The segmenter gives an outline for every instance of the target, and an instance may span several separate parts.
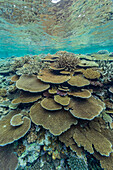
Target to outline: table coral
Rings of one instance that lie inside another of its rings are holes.
[[[19,139],[25,135],[28,131],[30,129],[31,123],[30,119],[27,117],[23,117],[23,124],[19,126],[15,127],[10,124],[10,122],[12,118],[15,114],[15,111],[10,112],[7,116],[6,116],[0,120],[0,137],[1,135],[0,142],[0,146],[3,146],[14,142],[14,141]]]
[[[90,84],[90,81],[86,79],[80,74],[81,75],[76,75],[71,77],[71,78],[68,82],[69,85],[73,86],[82,87]]]
[[[67,75],[58,75],[53,73],[48,70],[42,70],[37,77],[39,79],[44,82],[48,83],[59,84],[63,83],[69,80],[71,77]]]
[[[53,98],[44,98],[41,102],[41,106],[45,109],[50,111],[61,110],[62,108],[62,106],[56,103]]]
[[[46,84],[37,79],[38,78],[34,75],[31,76],[27,75],[22,75],[19,79],[18,81],[17,79],[16,86],[19,90],[20,89],[25,90],[23,91],[36,92],[41,92],[46,90],[51,86],[48,84]]]
[[[74,126],[72,126],[72,128],[68,130],[64,133],[59,136],[59,139],[63,142],[65,142],[68,147],[69,145],[72,150],[74,148],[72,147],[74,144],[72,141],[73,138],[76,144],[77,144],[78,148],[82,146],[84,147],[84,149],[93,154],[94,154],[95,157],[98,157],[99,160],[102,161],[102,167],[104,167],[108,166],[107,160],[108,161],[109,161],[113,160],[112,153],[113,137],[112,139],[113,131],[108,129],[107,130],[104,120],[101,119],[103,118],[96,118],[92,121],[86,123],[88,124],[84,124],[86,125],[82,127],[82,124]],[[111,163],[110,162],[110,167],[112,167]],[[83,153],[83,148],[81,148],[82,150]],[[96,153],[99,152],[99,154]],[[75,151],[76,153],[76,150]]]
[[[0,145],[6,145],[15,141],[19,139],[25,135],[28,131],[30,127],[31,121],[35,124],[32,125],[41,125],[40,127],[43,135],[39,132],[31,131],[27,136],[26,141],[31,147],[38,150],[33,151],[31,148],[30,152],[25,151],[21,156],[20,161],[23,168],[30,163],[32,164],[40,155],[42,153],[41,148],[39,145],[36,147],[38,141],[42,146],[43,153],[47,153],[51,155],[51,159],[53,155],[54,162],[58,157],[60,159],[62,155],[56,154],[61,150],[56,147],[46,145],[49,140],[48,139],[44,140],[45,132],[44,128],[50,132],[53,137],[58,138],[64,143],[72,149],[76,154],[80,156],[86,151],[95,156],[99,153],[98,159],[99,159],[103,167],[108,168],[107,159],[108,157],[110,163],[110,167],[112,167],[111,163],[113,150],[112,149],[113,141],[112,134],[113,136],[112,125],[112,113],[107,113],[105,110],[107,107],[109,112],[113,106],[112,99],[112,93],[108,90],[111,85],[101,81],[103,74],[100,78],[100,72],[97,77],[97,68],[98,64],[93,59],[91,56],[87,57],[87,60],[83,60],[85,56],[81,56],[78,64],[72,67],[71,63],[68,64],[67,72],[65,67],[60,68],[57,64],[61,56],[66,56],[75,57],[77,56],[66,52],[62,52],[54,55],[49,55],[40,61],[46,64],[47,61],[48,67],[41,69],[36,76],[34,72],[32,75],[25,74],[19,77],[19,79],[13,78],[16,82],[13,82],[17,89],[7,96],[9,103],[6,107],[12,109],[16,109],[15,111],[10,113],[3,118],[0,122],[0,130],[1,128],[0,137]],[[23,114],[20,109],[23,109],[27,111],[27,115]],[[106,119],[106,115],[104,115],[104,112],[110,115]],[[0,99],[5,101],[5,96]],[[27,68],[28,63],[27,64],[22,66]],[[10,84],[8,79],[7,86],[11,85]],[[15,106],[12,106],[14,103],[19,103]],[[28,153],[33,155],[33,158],[31,155],[27,156]],[[55,65],[59,67],[56,69]],[[88,79],[95,79],[93,81]],[[12,125],[19,125],[14,127]],[[18,120],[20,123],[20,125],[18,124]],[[37,102],[38,98],[40,100]],[[101,72],[101,68],[99,71]],[[22,116],[19,114],[20,112]],[[39,136],[43,136],[42,138]],[[23,104],[28,103],[30,104]]]
[[[99,79],[101,75],[99,71],[95,70],[91,69],[93,68],[89,68],[85,70],[84,69],[83,74],[84,76],[89,79]]]
[[[42,108],[40,104],[40,103],[36,102],[38,103],[36,103],[31,107],[30,112],[30,117],[34,124],[35,123],[37,125],[41,125],[45,128],[50,130],[51,133],[55,135],[59,135],[63,132],[70,128],[70,127],[72,124],[76,124],[77,122],[76,118],[75,118],[67,111],[63,110],[51,112],[52,111],[47,111],[47,110]]]
[[[12,100],[13,105],[14,104],[23,103],[28,103],[36,101],[40,99],[41,97],[42,96],[37,93],[32,93],[24,91],[21,91],[20,94],[20,96]]]
[[[91,92],[89,90],[85,89],[81,89],[81,91],[75,92],[68,92],[68,95],[81,98],[87,98],[91,97]]]
[[[10,123],[12,126],[19,126],[23,124],[23,120],[22,119],[23,115],[20,113],[15,115],[11,118]]]
[[[56,102],[64,106],[68,105],[70,102],[70,97],[66,96],[54,95],[54,98],[55,102]]]
[[[98,116],[102,111],[104,108],[104,103],[102,102],[100,101],[102,100],[96,99],[92,96],[91,97],[87,99],[88,98],[84,99],[74,99],[74,98],[70,100],[70,104],[66,107],[65,108],[65,109],[70,111],[71,114],[75,117],[83,119],[91,120]]]

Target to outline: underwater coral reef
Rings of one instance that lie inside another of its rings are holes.
[[[67,169],[75,170],[79,169],[83,170],[91,169],[91,166],[94,166],[94,160],[98,170],[101,169],[109,170],[113,169],[113,147],[112,149],[113,141],[113,88],[112,83],[113,79],[112,74],[112,65],[113,57],[108,54],[99,53],[87,55],[75,54],[64,51],[60,51],[53,55],[49,54],[43,57],[37,56],[27,56],[15,58],[7,64],[1,65],[0,74],[1,78],[0,97],[0,147],[3,148],[7,146],[13,145],[13,149],[18,159],[18,165],[17,170],[24,169],[50,169],[69,170]],[[111,72],[107,71],[109,66],[111,68]],[[108,56],[103,58],[103,54]],[[4,67],[6,71],[2,71]]]

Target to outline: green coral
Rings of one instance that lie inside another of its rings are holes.
[[[71,170],[88,170],[87,164],[86,164],[85,160],[76,156],[69,156],[68,163],[69,166]]]

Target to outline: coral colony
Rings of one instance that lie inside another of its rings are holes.
[[[113,57],[108,52],[107,54],[100,52],[88,55],[75,54],[64,51],[60,51],[53,55],[49,54],[44,57],[36,56],[27,56],[11,59],[13,60],[8,63],[1,65],[0,72],[1,81],[0,94],[0,157],[2,157],[4,148],[9,149],[8,154],[10,155],[4,160],[11,158],[11,154],[13,159],[8,162],[12,170],[17,166],[17,170],[24,169],[63,169],[67,169],[75,170],[79,169],[84,170],[92,168],[102,169],[103,168],[109,170],[113,169],[113,151],[112,147],[113,143],[113,91],[112,83],[113,79],[113,69],[112,65]],[[2,169],[4,169],[5,163],[3,159],[2,164]],[[13,154],[12,147],[15,152],[16,156]],[[96,164],[92,162],[96,161]]]

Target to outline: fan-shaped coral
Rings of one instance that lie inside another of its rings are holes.
[[[71,99],[70,104],[66,107],[64,108],[67,110],[69,109],[72,115],[78,118],[90,120],[94,118],[95,117],[96,117],[101,113],[104,108],[104,103],[102,102],[98,99],[95,99],[92,95],[90,98],[86,99]]]
[[[81,75],[74,75],[76,76],[72,76],[70,80],[69,79],[68,84],[70,84],[72,86],[82,87],[90,84],[90,81],[86,79]]]
[[[63,132],[70,128],[71,125],[73,124],[77,124],[77,122],[76,118],[73,117],[69,112],[69,111],[62,110],[58,111],[53,111],[55,112],[48,111],[42,108],[40,104],[40,103],[36,102],[38,103],[36,103],[31,107],[30,112],[30,116],[32,121],[37,125],[41,125],[45,128],[50,130],[51,133],[55,135],[59,135]]]
[[[10,122],[11,125],[14,126],[19,126],[23,124],[22,115],[23,117],[23,115],[19,113],[19,114],[14,115],[11,119]]]
[[[19,89],[21,89],[25,91],[34,92],[41,92],[46,90],[51,86],[48,84],[46,84],[37,79],[38,78],[34,75],[31,76],[27,75],[22,75],[16,83],[16,87]]]
[[[44,98],[41,102],[41,106],[45,109],[51,111],[59,110],[62,109],[62,106],[58,104],[53,100],[55,99],[49,98]]]
[[[49,83],[56,84],[60,84],[65,82],[69,80],[71,77],[66,75],[60,75],[54,74],[48,70],[43,70],[43,72],[42,70],[38,76],[38,80],[39,79],[44,82]]]
[[[13,104],[22,103],[28,103],[36,101],[41,98],[41,95],[37,93],[32,93],[24,91],[21,91],[20,96],[16,98],[13,100],[12,101]]]
[[[0,137],[1,135],[0,140],[0,146],[3,146],[13,142],[16,140],[17,140],[24,136],[28,131],[30,129],[31,123],[30,119],[28,117],[24,117],[22,118],[23,122],[20,126],[12,126],[10,122],[12,118],[15,114],[15,112],[13,111],[11,112],[6,116],[0,120]]]
[[[83,73],[86,78],[91,79],[99,79],[101,75],[99,71],[95,70],[91,69],[93,68],[89,68],[85,70],[84,69]]]

